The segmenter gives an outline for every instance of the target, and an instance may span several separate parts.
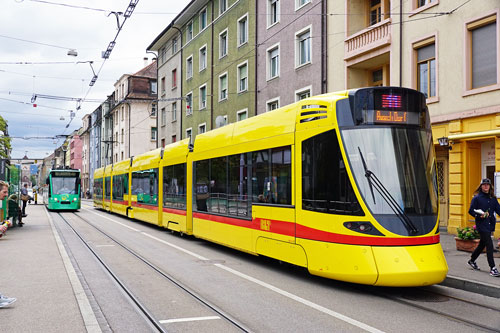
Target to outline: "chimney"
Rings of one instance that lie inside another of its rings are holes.
[[[143,58],[144,62],[144,67],[147,67],[148,65],[148,57],[145,57]]]

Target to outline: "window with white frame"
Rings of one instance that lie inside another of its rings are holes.
[[[186,128],[186,138],[191,138],[192,134],[192,128],[188,128],[187,130]]]
[[[155,80],[151,80],[150,83],[151,94],[157,94],[157,81]]]
[[[166,124],[166,108],[162,108],[161,111],[161,126],[165,126]]]
[[[220,76],[219,77],[219,92],[220,90],[219,98],[219,102],[228,98],[228,83],[227,81],[228,77],[227,73],[225,73]]]
[[[246,14],[238,20],[238,46],[240,46],[248,42],[248,14]]]
[[[177,38],[173,38],[172,41],[172,48],[171,46],[172,51],[172,55],[176,53],[177,51]]]
[[[295,91],[295,101],[299,101],[303,99],[308,98],[311,96],[311,86],[309,86]]]
[[[267,7],[268,27],[273,25],[280,21],[280,0],[268,0],[267,3],[268,3]]]
[[[467,85],[469,90],[493,85],[500,83],[497,80],[499,67],[497,49],[498,48],[497,41],[497,25],[498,23],[496,15],[497,14],[466,24],[468,34],[467,38],[470,57],[470,81]]]
[[[152,117],[156,117],[157,115],[157,105],[156,103],[152,103],[151,106],[151,111],[150,116]]]
[[[225,30],[219,34],[219,58],[221,58],[227,55],[228,41],[228,33],[227,29]]]
[[[176,88],[177,86],[177,73],[176,69],[173,69],[172,72],[172,89]]]
[[[206,123],[202,123],[204,124],[200,124],[198,127],[198,134],[202,134],[206,132]]]
[[[309,27],[302,30],[295,35],[296,39],[296,67],[306,64],[311,62],[311,28]]]
[[[162,64],[165,63],[166,59],[166,47],[163,47],[161,48],[159,54],[160,52],[160,61]]]
[[[161,85],[160,90],[161,88],[161,93],[163,96],[166,92],[166,81],[165,77],[162,77],[161,80]]]
[[[199,51],[199,71],[206,69],[207,61],[207,47],[205,44]]]
[[[192,40],[193,36],[193,23],[192,21],[188,23],[186,32],[187,36],[187,41],[188,41]]]
[[[417,7],[422,7],[429,4],[433,2],[435,2],[438,0],[417,0]]]
[[[155,127],[151,127],[151,141],[155,141],[157,137],[157,128]]]
[[[311,2],[311,0],[296,0],[296,9],[298,9],[305,5],[306,5],[306,4]]]
[[[436,64],[435,41],[434,37],[419,43],[413,46],[416,52],[417,85],[417,89],[421,92],[428,98],[435,97],[436,95]]]
[[[188,79],[192,78],[193,74],[193,57],[191,54],[186,60],[186,79]]]
[[[237,121],[241,121],[242,120],[247,119],[248,115],[248,109],[246,109],[244,110],[238,111],[237,114]]]
[[[199,88],[199,108],[201,109],[205,109],[206,107],[207,97],[207,93],[206,84]]]
[[[173,102],[172,105],[172,122],[176,121],[177,119],[177,102]]]
[[[188,92],[190,93],[186,94],[186,116],[191,115],[192,115],[193,110],[192,109],[192,92]]]
[[[219,3],[219,12],[220,14],[224,13],[227,9],[227,0],[220,0]]]
[[[275,46],[273,46],[270,50],[269,48],[267,52],[268,74],[268,79],[271,79],[279,76],[279,45]]]
[[[237,69],[238,81],[238,92],[243,92],[248,90],[248,62],[244,62],[246,63],[239,64]]]
[[[279,108],[279,98],[278,98],[271,100],[267,101],[266,106],[266,111],[271,111]]]
[[[206,28],[207,24],[207,9],[206,7],[200,12],[199,16],[199,20],[200,30],[201,31]]]

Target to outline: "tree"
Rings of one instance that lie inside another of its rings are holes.
[[[11,138],[5,135],[7,132],[7,123],[1,115],[0,118],[0,131],[3,133],[0,133],[0,158],[9,158],[9,153],[11,149]]]

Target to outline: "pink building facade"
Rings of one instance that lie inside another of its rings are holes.
[[[70,140],[70,168],[75,169],[82,169],[82,152],[83,142],[79,135],[74,135]]]

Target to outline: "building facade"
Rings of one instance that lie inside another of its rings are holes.
[[[72,169],[77,169],[81,170],[82,168],[82,157],[83,143],[82,138],[77,134],[79,133],[74,133],[71,137],[69,141],[70,156],[70,160],[69,167]]]
[[[151,150],[156,148],[158,143],[157,120],[157,73],[156,60],[133,75],[125,74],[115,83],[114,102],[110,111],[110,119],[112,119],[113,146],[112,149],[112,163],[114,163]]]
[[[172,127],[165,127],[165,141],[169,143],[186,137],[195,136],[200,133],[255,115],[256,96],[255,91],[256,53],[255,44],[256,14],[256,2],[240,0],[200,0],[191,2],[154,41],[148,48],[158,51],[161,60],[164,53],[174,52],[159,69],[160,90],[165,85],[165,98],[183,98],[178,102],[168,102],[160,104],[160,109],[172,110]],[[167,94],[169,87],[174,93]]]
[[[474,224],[468,213],[470,201],[481,179],[487,177],[492,179],[494,185],[500,187],[500,180],[495,179],[500,167],[500,140],[497,136],[500,132],[500,53],[499,2],[492,0],[482,1],[480,6],[432,0],[403,2],[403,7],[399,10],[399,2],[384,0],[356,0],[348,1],[329,2],[329,12],[346,14],[342,16],[328,16],[328,90],[332,91],[365,86],[390,85],[414,88],[425,94],[432,121],[434,141],[437,155],[437,174],[440,205],[440,225],[447,227],[449,232],[456,233],[456,228]]]
[[[326,1],[318,0],[268,0],[258,2],[257,11],[257,77],[257,113],[260,114],[314,95],[318,95],[326,92],[326,14]]]
[[[90,141],[90,115],[86,114],[82,119],[82,126],[79,132],[79,136],[81,137],[82,143],[82,165],[81,170],[82,190],[85,191],[91,188],[89,173],[90,159],[89,149]]]

